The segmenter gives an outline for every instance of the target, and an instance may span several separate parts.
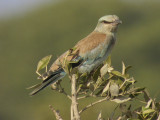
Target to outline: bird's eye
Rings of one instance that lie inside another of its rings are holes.
[[[113,22],[106,21],[102,21],[102,23],[109,24]]]

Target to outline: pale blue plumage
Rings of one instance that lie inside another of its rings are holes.
[[[102,64],[104,60],[106,60],[111,51],[112,48],[114,44],[116,39],[114,37],[110,37],[112,38],[108,41],[110,42],[106,42],[109,40],[106,38],[105,42],[101,44],[88,53],[84,55],[85,61],[80,67],[79,65],[79,69],[78,69],[80,73],[90,73],[93,69],[97,67],[101,64]]]

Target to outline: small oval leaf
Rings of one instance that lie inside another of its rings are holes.
[[[122,62],[122,75],[126,74],[125,73],[126,68],[124,62]]]
[[[106,63],[100,70],[101,77],[102,77],[107,73],[108,69],[108,64]]]
[[[118,96],[119,92],[119,88],[117,84],[116,83],[112,83],[109,89],[110,89],[111,96]]]
[[[108,56],[107,60],[104,62],[107,63],[110,67],[111,65],[111,56]]]
[[[150,109],[149,108],[145,110],[144,109],[143,114],[149,114],[155,111],[156,110]]]
[[[102,94],[108,91],[109,90],[110,82],[108,82],[108,83],[105,87],[102,92]]]
[[[126,77],[120,73],[121,72],[115,71],[110,72],[114,75],[124,78]]]
[[[130,68],[132,68],[132,66],[127,66],[125,69],[125,75],[127,73]]]
[[[52,56],[53,55],[49,55],[41,59],[38,63],[37,67],[37,71],[38,71],[46,67],[48,64]]]

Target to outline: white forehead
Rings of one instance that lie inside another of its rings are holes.
[[[98,20],[101,21],[107,21],[111,22],[112,21],[119,20],[119,17],[115,15],[106,15],[102,17]]]

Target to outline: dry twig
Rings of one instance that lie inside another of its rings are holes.
[[[59,85],[61,89],[60,93],[62,93],[67,96],[70,100],[72,100],[71,96],[66,93],[68,92],[65,92],[64,88],[60,85],[62,84]]]
[[[72,88],[71,86],[72,98],[71,111],[71,120],[80,120],[80,117],[78,109],[77,97],[76,84],[76,76],[74,73],[71,78],[73,78],[71,80]]]
[[[93,106],[104,101],[108,100],[108,98],[106,97],[104,98],[99,100],[95,102],[91,103],[85,107],[81,110],[80,110],[79,114],[80,114],[84,111]]]
[[[61,116],[60,115],[59,111],[55,110],[52,105],[49,105],[50,108],[54,114],[56,118],[56,120],[63,120]]]

